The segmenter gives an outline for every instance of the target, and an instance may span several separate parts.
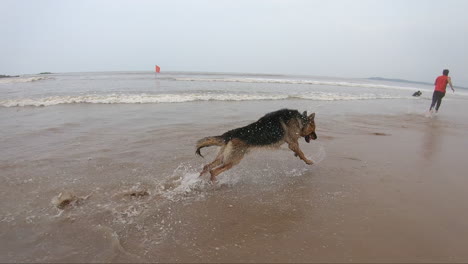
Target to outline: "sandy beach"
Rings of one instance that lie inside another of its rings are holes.
[[[400,107],[393,101],[343,103],[337,102],[321,103],[320,107],[303,100],[296,101],[238,102],[138,105],[61,105],[49,107],[2,108],[1,168],[0,262],[468,262],[467,244],[468,216],[465,169],[467,127],[464,101],[449,101],[437,116],[430,118],[423,115],[427,100],[415,101]],[[235,168],[221,175],[217,184],[209,185],[207,177],[197,178],[202,166],[214,156],[216,148],[205,150],[206,160],[194,154],[195,141],[205,136],[216,135],[256,120],[266,112],[283,107],[296,107],[300,110],[316,111],[318,140],[310,143],[300,142],[302,150],[317,163],[310,167],[295,157],[285,146],[276,151],[256,151],[250,154]],[[386,108],[396,108],[394,112],[385,115]]]

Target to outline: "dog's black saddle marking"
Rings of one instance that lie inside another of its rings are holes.
[[[225,133],[221,136],[226,143],[235,137],[244,141],[250,145],[268,145],[273,144],[279,141],[284,138],[285,132],[280,122],[288,123],[289,119],[298,118],[305,119],[297,110],[283,109],[273,112],[269,113],[264,116],[257,121],[253,123],[243,127],[234,129],[229,131]]]

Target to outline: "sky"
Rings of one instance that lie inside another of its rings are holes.
[[[182,71],[286,74],[354,78],[381,77],[427,82],[432,82],[445,68],[449,69],[454,85],[468,86],[468,1],[462,0],[343,0],[339,1],[289,0],[113,0],[0,0],[0,74],[27,74],[43,72],[139,71],[152,71],[157,63],[163,71]]]

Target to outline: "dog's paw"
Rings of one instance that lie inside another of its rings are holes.
[[[307,163],[305,164],[312,165],[314,162],[310,160],[306,160],[305,162]]]

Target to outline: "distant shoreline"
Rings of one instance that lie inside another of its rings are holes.
[[[0,78],[9,78],[20,77],[20,75],[10,75],[0,74]],[[41,73],[37,73],[40,75],[54,74],[51,72],[39,72]]]
[[[0,75],[0,78],[6,78],[19,77],[19,75],[14,76],[6,75]]]

